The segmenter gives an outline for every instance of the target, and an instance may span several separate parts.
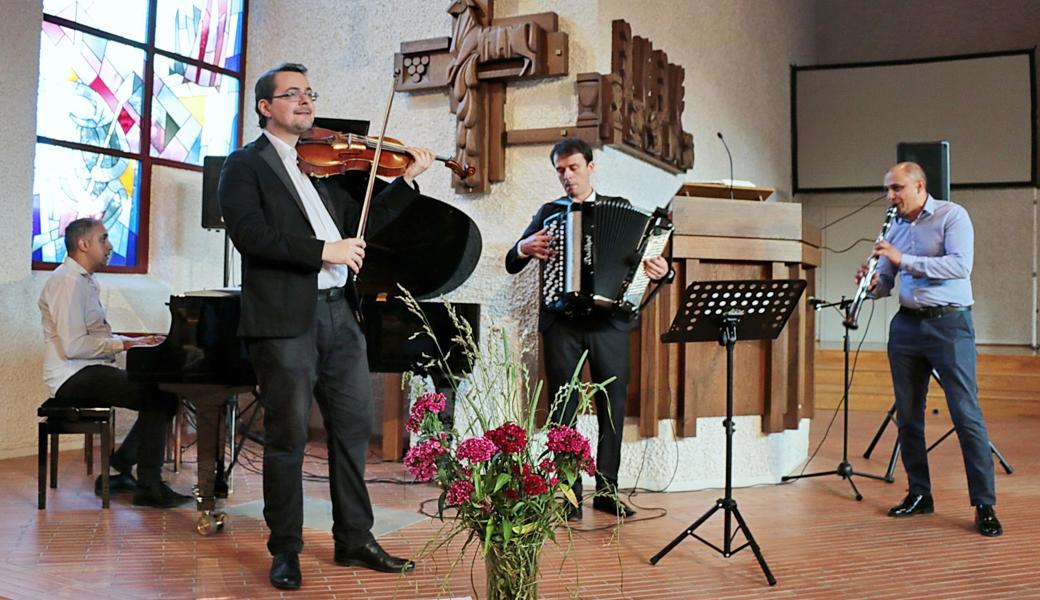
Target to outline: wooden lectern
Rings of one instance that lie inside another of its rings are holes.
[[[767,188],[734,188],[732,197],[757,198],[753,200],[731,200],[727,187],[724,194],[717,184],[686,184],[672,201],[674,232],[671,244],[677,277],[643,312],[637,343],[632,344],[633,371],[639,371],[629,386],[630,407],[638,393],[641,437],[656,436],[658,419],[676,418],[678,436],[695,436],[697,418],[724,415],[726,396],[726,353],[711,344],[663,345],[659,337],[667,331],[687,284],[694,281],[737,280],[805,279],[809,284],[779,339],[748,342],[736,347],[735,360],[742,375],[734,387],[734,415],[762,415],[763,434],[798,428],[800,418],[813,415],[813,353],[815,345],[815,318],[806,301],[815,291],[815,270],[820,263],[820,230],[802,222],[801,204],[757,201],[772,192]]]

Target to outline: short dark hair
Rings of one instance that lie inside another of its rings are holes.
[[[587,142],[579,138],[565,138],[556,143],[553,147],[550,153],[550,161],[555,167],[555,159],[558,157],[564,157],[581,152],[587,163],[591,163],[593,159],[593,154],[592,149]]]
[[[308,70],[303,64],[295,63],[284,63],[265,72],[257,79],[254,89],[255,100],[254,109],[259,119],[259,126],[264,129],[268,120],[261,112],[258,105],[260,100],[272,101],[274,93],[276,87],[275,80],[277,73],[284,72],[294,72],[302,74],[306,74]]]
[[[103,226],[102,222],[96,219],[90,218],[80,218],[69,223],[66,228],[64,235],[66,251],[69,255],[78,250],[78,241],[86,237],[93,228],[97,226]]]

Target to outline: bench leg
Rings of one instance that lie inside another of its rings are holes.
[[[84,459],[86,466],[88,475],[93,475],[93,434],[89,432],[85,434],[84,447]]]
[[[59,446],[59,434],[53,433],[49,435],[51,439],[50,450],[50,486],[53,490],[57,488],[57,475]]]
[[[112,444],[112,431],[108,422],[102,422],[100,427],[101,441],[101,458],[102,500],[102,505],[103,509],[108,509],[110,505],[110,486],[109,488],[110,459]]]
[[[38,425],[38,509],[43,511],[46,507],[47,479],[47,461],[48,435],[45,423],[41,422]]]

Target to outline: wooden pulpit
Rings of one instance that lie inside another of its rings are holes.
[[[644,310],[641,325],[632,344],[633,376],[629,389],[630,415],[637,396],[641,437],[655,437],[659,419],[676,418],[678,435],[685,437],[696,435],[697,418],[725,415],[726,353],[722,347],[709,344],[661,344],[660,335],[667,331],[687,283],[706,280],[805,279],[809,284],[784,331],[773,341],[741,341],[735,347],[734,361],[742,375],[734,387],[734,416],[761,414],[763,434],[797,428],[801,418],[813,415],[813,353],[815,345],[815,318],[806,300],[815,293],[815,273],[820,261],[820,231],[803,222],[800,203],[761,202],[773,191],[766,188],[735,187],[731,191],[715,184],[686,184],[672,203],[675,230],[671,241],[676,279]]]

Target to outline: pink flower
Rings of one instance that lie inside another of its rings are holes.
[[[483,437],[471,437],[461,442],[456,451],[456,457],[460,460],[468,460],[473,463],[477,463],[484,462],[490,459],[498,450],[495,444]]]
[[[584,471],[590,476],[596,476],[597,466],[594,458],[589,457],[585,464]]]
[[[514,423],[510,422],[506,422],[498,428],[485,432],[484,437],[492,441],[504,454],[513,454],[522,451],[527,445],[527,437],[526,430]]]
[[[447,504],[452,506],[459,505],[469,500],[475,490],[473,484],[467,480],[459,480],[452,484],[447,493]]]
[[[446,454],[446,450],[437,439],[431,439],[410,448],[405,455],[403,462],[410,473],[419,481],[430,481],[437,473],[436,459]]]
[[[588,439],[573,428],[563,425],[556,425],[547,433],[547,448],[555,453],[567,453],[572,454],[583,460],[590,458],[590,447]]]
[[[539,467],[543,472],[548,473],[554,473],[556,470],[556,464],[551,460],[546,458],[539,463]]]
[[[428,413],[438,414],[443,411],[446,405],[446,398],[443,394],[437,393],[425,393],[420,395],[412,407],[409,419],[407,421],[406,426],[407,430],[418,434],[423,417]]]

